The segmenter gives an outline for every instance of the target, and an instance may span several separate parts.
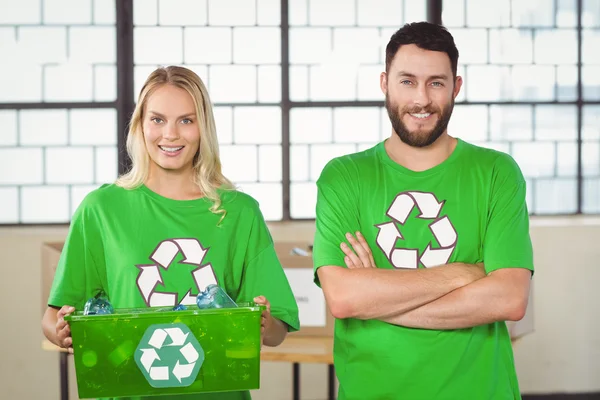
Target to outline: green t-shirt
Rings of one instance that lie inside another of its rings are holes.
[[[88,195],[74,214],[57,269],[48,302],[49,306],[71,305],[80,310],[88,298],[92,297],[99,288],[104,290],[115,308],[143,307],[153,305],[195,304],[195,295],[210,283],[217,283],[237,302],[252,302],[254,297],[262,294],[270,301],[272,315],[286,323],[291,331],[299,329],[298,308],[289,284],[274,249],[273,241],[257,203],[252,197],[237,191],[221,191],[222,207],[228,212],[219,226],[220,215],[209,211],[211,204],[207,199],[181,201],[165,198],[143,186],[133,190],[127,190],[113,184],[103,186]],[[160,396],[161,399],[237,400],[250,398],[248,391],[188,396]]]
[[[474,263],[484,261],[487,272],[509,267],[521,267],[533,270],[532,249],[529,233],[529,219],[525,200],[526,186],[520,169],[511,157],[503,153],[469,144],[459,139],[455,150],[444,162],[426,171],[416,172],[403,167],[389,157],[382,142],[371,149],[331,160],[324,169],[319,179],[314,249],[315,283],[319,285],[316,269],[326,265],[345,266],[340,246],[346,232],[361,231],[369,244],[377,267],[389,269],[427,267],[454,262]],[[336,319],[334,349],[335,370],[340,383],[339,400],[387,399],[396,400],[520,399],[510,338],[504,321],[468,329],[442,330],[413,329],[390,324],[377,320],[348,319]]]

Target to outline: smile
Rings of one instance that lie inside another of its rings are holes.
[[[184,146],[174,147],[159,146],[160,149],[166,152],[168,152],[173,153],[178,151],[182,149],[183,149]]]
[[[414,117],[419,119],[423,119],[427,118],[432,114],[430,113],[411,113],[410,115]]]

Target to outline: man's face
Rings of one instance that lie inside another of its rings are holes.
[[[453,78],[450,60],[447,54],[443,52],[424,50],[412,44],[401,46],[393,59],[388,72],[381,75],[381,88],[386,97],[385,104],[393,129],[402,141],[412,147],[426,147],[432,144],[445,132],[452,113],[455,98],[459,92],[462,82],[461,77]]]

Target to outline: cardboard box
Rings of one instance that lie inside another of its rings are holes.
[[[285,272],[297,302],[299,309],[299,314],[301,329],[291,335],[299,336],[333,336],[335,319],[328,309],[323,292],[314,282],[312,251],[306,243],[290,242],[275,242],[275,248],[276,252]]]
[[[42,244],[42,252],[41,275],[42,279],[41,286],[41,312],[43,316],[47,308],[47,302],[52,284],[55,273],[60,257],[63,248],[64,242],[48,242]]]

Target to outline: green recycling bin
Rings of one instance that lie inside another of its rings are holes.
[[[260,380],[260,320],[264,306],[251,303],[242,303],[237,308],[203,309],[192,307],[186,310],[174,311],[168,307],[117,309],[114,314],[85,316],[81,311],[65,317],[70,324],[73,341],[74,356],[79,398],[139,396],[249,390],[258,389]]]

